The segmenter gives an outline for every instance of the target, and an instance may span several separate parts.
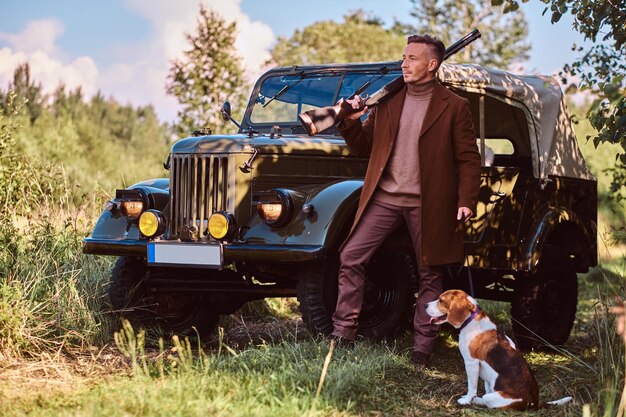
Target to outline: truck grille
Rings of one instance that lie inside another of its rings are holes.
[[[224,210],[229,211],[232,200],[229,196],[229,188],[234,191],[234,187],[229,187],[230,175],[235,175],[229,171],[228,155],[172,155],[171,164],[170,196],[171,220],[170,237],[185,240],[209,240],[208,219],[214,212]]]

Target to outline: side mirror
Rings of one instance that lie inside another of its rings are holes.
[[[222,117],[224,121],[232,120],[231,117],[231,105],[227,100],[223,105],[221,111]]]
[[[237,127],[241,132],[241,125],[236,121],[235,121],[231,115],[231,105],[227,100],[223,105],[220,111],[223,119],[225,121],[230,121],[237,126]]]

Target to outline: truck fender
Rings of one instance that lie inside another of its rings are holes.
[[[287,225],[279,228],[273,228],[264,223],[259,216],[254,216],[247,228],[243,237],[247,243],[262,244],[322,246],[326,249],[339,246],[351,227],[356,210],[363,182],[362,180],[344,180],[328,184],[324,184],[313,188],[308,188],[302,198],[295,207],[293,218]],[[308,205],[309,210],[306,214],[303,209]]]
[[[118,212],[114,213],[105,208],[98,219],[92,233],[92,238],[99,239],[137,239],[140,237],[137,225],[128,221],[125,217]],[[165,178],[159,178],[140,182],[132,185],[127,189],[140,189],[148,196],[151,203],[152,208],[162,211],[165,211],[169,202],[169,179]]]
[[[164,211],[169,203],[169,178],[159,178],[157,179],[147,180],[128,187],[130,189],[140,189],[149,197],[151,208],[157,210]]]
[[[307,203],[311,205],[313,209],[312,213],[307,216],[302,223],[305,227],[305,233],[301,234],[298,240],[304,244],[317,244],[322,245],[327,249],[338,249],[347,235],[352,225],[357,209],[363,183],[363,180],[347,180],[333,183],[311,196]]]
[[[577,270],[582,271],[589,265],[588,261],[587,252],[589,249],[589,242],[594,241],[588,236],[587,229],[579,217],[572,211],[563,207],[552,207],[546,211],[542,217],[537,221],[532,229],[534,232],[528,240],[528,244],[523,252],[523,269],[533,272],[537,269],[541,256],[544,245],[549,244],[562,247],[572,254],[576,254],[575,265]]]

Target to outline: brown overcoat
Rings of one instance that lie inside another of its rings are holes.
[[[419,163],[422,213],[421,220],[421,243],[422,265],[437,265],[462,262],[463,258],[462,229],[456,219],[458,207],[468,207],[475,213],[480,184],[481,159],[476,142],[476,137],[468,102],[435,81],[432,97],[424,119],[419,139]],[[359,221],[377,186],[391,153],[399,128],[399,122],[406,92],[406,87],[392,98],[370,110],[368,117],[362,124],[359,119],[351,124],[340,124],[339,129],[351,152],[358,156],[369,156],[369,162],[354,223],[350,235]]]

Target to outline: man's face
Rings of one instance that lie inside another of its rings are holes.
[[[409,43],[406,47],[403,56],[403,60],[401,65],[404,81],[408,84],[425,82],[434,79],[435,75],[435,69],[437,66],[437,60],[431,46],[423,43]]]

